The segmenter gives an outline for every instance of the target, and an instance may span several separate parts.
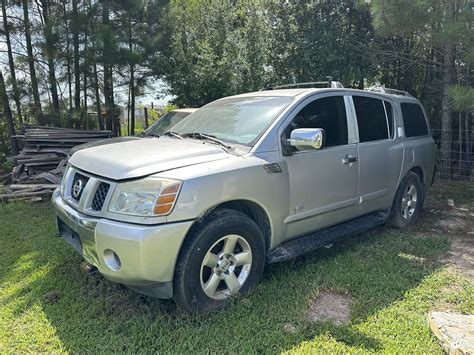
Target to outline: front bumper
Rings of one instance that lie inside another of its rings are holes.
[[[139,292],[162,298],[170,298],[172,294],[172,283],[175,265],[182,243],[193,221],[148,226],[114,221],[102,218],[94,218],[81,214],[71,207],[61,198],[58,188],[53,194],[52,201],[56,211],[60,233],[88,262],[97,267],[98,271],[108,279],[125,285]]]

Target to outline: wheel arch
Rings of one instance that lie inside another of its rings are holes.
[[[422,183],[422,184],[426,184],[425,178],[425,174],[422,167],[418,166],[415,166],[411,168],[407,173],[408,175],[408,172],[412,172],[416,173],[419,177]],[[406,177],[406,174],[405,175]]]
[[[263,207],[257,203],[253,201],[243,199],[241,200],[235,200],[229,201],[222,203],[215,207],[215,209],[223,208],[232,209],[240,212],[246,215],[255,222],[258,227],[262,233],[265,242],[266,250],[270,249],[271,242],[272,230],[270,221],[269,217],[267,213]]]
[[[270,249],[272,234],[272,228],[268,212],[258,203],[247,199],[236,199],[222,202],[206,210],[194,223],[189,230],[185,238],[181,247],[182,248],[184,244],[188,240],[194,229],[198,227],[200,224],[205,222],[207,216],[217,209],[228,209],[237,211],[243,213],[256,223],[264,238],[266,250]]]
[[[424,171],[422,167],[418,165],[414,165],[404,171],[400,176],[395,189],[391,198],[391,202],[390,209],[392,208],[396,194],[402,182],[407,175],[408,173],[413,172],[418,175],[422,184],[425,188],[424,189],[426,193],[426,188],[425,175]]]

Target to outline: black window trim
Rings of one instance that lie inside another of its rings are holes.
[[[351,93],[350,98],[353,111],[354,123],[356,127],[357,133],[357,137],[358,141],[357,144],[375,144],[383,142],[387,142],[394,141],[397,137],[397,133],[396,135],[397,128],[395,120],[394,103],[387,98],[374,95],[363,95],[366,93]],[[392,105],[392,112],[394,123],[394,132],[393,137],[385,138],[385,139],[369,141],[365,142],[360,142],[359,129],[357,118],[357,113],[355,108],[355,104],[353,98],[355,96],[359,96],[377,99],[381,100],[383,104],[385,115],[387,127],[387,132],[390,133],[389,126],[388,116],[386,111],[385,102],[386,101]]]
[[[355,118],[351,105],[353,106],[352,97],[352,93],[342,92],[330,92],[316,93],[303,99],[296,105],[292,109],[282,121],[278,128],[277,132],[280,131],[282,132],[278,135],[280,152],[284,156],[289,156],[284,153],[285,148],[283,146],[283,136],[287,127],[289,126],[297,114],[305,107],[314,101],[325,98],[339,96],[343,98],[346,112],[347,127],[348,133],[348,143],[343,145],[324,147],[319,150],[315,149],[311,150],[297,151],[293,151],[290,155],[295,155],[325,151],[332,149],[339,149],[358,144],[358,142],[351,142],[351,130],[357,130],[357,122],[353,122]],[[349,106],[346,98],[350,98]],[[358,139],[358,131],[357,133],[357,137],[353,137]]]
[[[394,103],[384,98],[383,100],[384,108],[386,116],[388,131],[390,134],[390,129],[389,125],[390,125],[389,119],[386,107],[386,103],[390,104],[392,107],[392,112],[393,128],[392,135],[390,138],[390,140],[394,140],[396,138],[397,134],[397,126],[395,120],[395,114]]]

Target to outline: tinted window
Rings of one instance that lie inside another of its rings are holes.
[[[353,97],[357,118],[359,134],[359,141],[362,142],[381,140],[389,138],[387,123],[384,106],[382,100],[368,97],[358,96],[353,96]]]
[[[285,132],[288,138],[292,130],[299,128],[321,128],[325,130],[326,136],[326,142],[325,146],[334,146],[343,145],[348,143],[348,136],[346,112],[344,100],[342,96],[335,96],[315,100],[303,108],[295,117]]]
[[[405,132],[405,136],[407,137],[422,136],[428,134],[428,128],[426,122],[425,117],[421,108],[419,104],[406,103],[402,103],[401,106],[404,125]]]
[[[389,134],[390,138],[393,138],[394,130],[394,121],[392,105],[389,102],[385,101],[384,100],[385,107],[389,125],[388,124],[389,130]]]

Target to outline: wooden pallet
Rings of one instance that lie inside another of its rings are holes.
[[[106,131],[82,130],[65,128],[34,126],[25,126],[16,136],[22,144],[23,148],[15,158],[15,166],[11,174],[0,174],[0,193],[0,201],[5,201],[21,199],[38,200],[49,198],[52,192],[59,185],[65,168],[67,155],[72,148],[83,143],[110,138],[112,132]]]

